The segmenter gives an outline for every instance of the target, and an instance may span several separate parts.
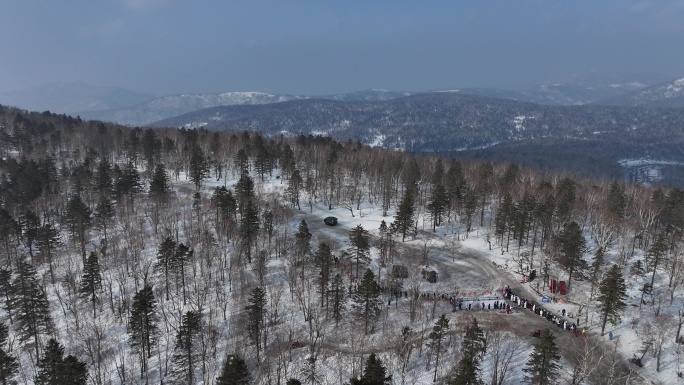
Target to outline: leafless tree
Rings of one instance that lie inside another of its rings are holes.
[[[490,385],[501,385],[505,384],[515,358],[519,356],[525,349],[525,345],[521,340],[508,330],[510,326],[505,322],[495,322],[491,327],[486,330],[487,352],[487,357],[490,364],[491,377],[490,378]]]

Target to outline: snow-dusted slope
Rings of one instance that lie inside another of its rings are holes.
[[[174,95],[161,97],[139,105],[128,108],[88,112],[80,114],[81,118],[107,121],[134,126],[140,126],[207,108],[223,106],[272,104],[287,101],[305,99],[320,99],[342,101],[385,101],[411,95],[412,93],[400,91],[394,91],[379,89],[371,89],[362,91],[339,94],[312,96],[296,95],[277,95],[260,92],[246,92],[204,93]]]
[[[127,108],[82,113],[81,118],[108,121],[135,126],[142,125],[170,117],[176,116],[200,109],[221,106],[267,104],[305,98],[301,96],[285,95],[276,95],[259,92],[228,92],[222,93],[181,94],[161,97],[139,105]]]
[[[603,104],[633,106],[668,107],[684,107],[684,77],[679,79],[645,88],[630,94],[600,102]]]

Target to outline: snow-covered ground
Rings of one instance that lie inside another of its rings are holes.
[[[535,282],[522,284],[518,255],[533,252],[526,247],[512,246],[504,253],[489,228],[491,212],[487,210],[483,227],[476,227],[468,234],[457,217],[432,231],[424,212],[417,214],[417,234],[398,241],[392,259],[383,263],[374,240],[369,267],[375,274],[381,287],[393,285],[390,273],[393,265],[408,266],[410,276],[402,281],[404,292],[414,288],[422,295],[414,302],[406,295],[397,298],[384,291],[382,312],[366,336],[362,324],[347,302],[347,315],[337,326],[320,306],[316,273],[312,268],[295,275],[298,268],[290,256],[277,252],[266,236],[260,238],[259,248],[268,252],[263,282],[268,298],[269,333],[265,352],[268,366],[257,366],[254,350],[240,325],[247,291],[258,281],[254,262],[245,271],[234,265],[239,246],[233,241],[199,241],[195,249],[197,258],[191,268],[193,280],[187,284],[187,304],[175,289],[167,300],[162,289],[163,277],[155,271],[156,251],[161,238],[147,218],[139,223],[121,221],[110,231],[109,256],[103,259],[103,283],[111,297],[102,299],[96,319],[87,317],[92,307],[76,298],[68,298],[68,277],[80,276],[80,254],[72,242],[65,242],[65,256],[56,265],[58,281],[65,284],[50,285],[47,267],[40,268],[56,323],[56,333],[69,352],[92,352],[98,332],[105,344],[107,357],[102,376],[112,383],[139,383],[137,357],[130,352],[123,307],[145,280],[154,285],[164,320],[162,337],[150,363],[149,377],[154,383],[171,363],[176,328],[184,311],[201,308],[215,335],[217,348],[204,373],[209,384],[218,374],[225,354],[237,352],[246,357],[258,384],[274,381],[277,365],[283,378],[315,374],[321,384],[340,384],[359,374],[368,353],[378,353],[397,384],[433,384],[435,356],[428,346],[428,335],[440,314],[447,314],[452,333],[444,343],[436,378],[444,380],[460,357],[459,344],[464,326],[475,316],[486,331],[499,330],[515,350],[506,384],[518,384],[524,377],[523,368],[535,341],[528,334],[541,323],[529,311],[515,308],[512,314],[489,309],[506,285],[514,285],[518,294],[541,304],[542,297],[555,297],[541,281],[539,271]],[[543,303],[544,308],[560,315],[563,310],[581,319],[581,325],[588,329],[586,338],[603,341],[605,345],[617,347],[625,359],[640,355],[643,344],[663,334],[665,339],[659,373],[651,353],[644,355],[644,367],[636,372],[656,384],[677,384],[680,368],[679,345],[673,343],[673,318],[683,306],[681,289],[675,289],[669,302],[666,274],[656,274],[656,288],[664,292],[660,304],[645,303],[639,311],[640,289],[649,277],[627,277],[630,303],[620,322],[605,329],[614,339],[599,335],[598,303],[590,299],[590,282],[574,280],[568,296],[555,295],[557,302]],[[308,203],[309,196],[302,195],[302,209],[279,209],[288,182],[270,175],[263,182],[253,174],[257,194],[277,212],[286,227],[276,235],[286,244],[303,219],[309,224],[314,252],[321,241],[329,244],[340,258],[349,246],[348,231],[360,224],[377,238],[381,222],[392,223],[395,211],[391,210],[383,217],[381,208],[363,201],[359,206],[336,205],[331,209],[321,201]],[[182,171],[172,185],[177,199],[161,224],[182,240],[195,238],[198,214],[210,221],[214,214],[210,201],[215,186],[234,188],[237,178],[233,173],[218,181],[208,179],[202,184],[200,213],[191,205],[194,187]],[[403,328],[410,326],[410,360],[403,362],[400,352]],[[33,368],[27,352],[22,355],[22,382],[30,383]],[[345,287],[352,286],[353,266],[343,263],[335,269],[344,273]],[[567,274],[551,261],[551,277],[567,281]],[[434,270],[439,276],[437,283],[428,283],[421,275],[421,270]],[[450,296],[478,309],[454,311]],[[596,245],[587,227],[588,250],[584,259],[590,262]],[[482,378],[491,378],[492,358],[484,356]],[[563,358],[562,384],[570,381],[571,363]],[[617,240],[607,254],[608,265],[619,259]],[[340,220],[336,227],[324,226],[323,218],[333,215]],[[638,248],[625,264],[644,258],[644,252]],[[132,260],[140,269],[131,272],[124,269]],[[100,243],[94,239],[88,248],[96,248]],[[549,325],[555,333],[570,334]],[[540,258],[541,250],[536,250],[532,258]],[[316,357],[314,370],[311,366],[310,357]],[[119,216],[127,215],[121,206]],[[559,345],[563,354],[567,346]]]
[[[501,246],[488,240],[489,229],[476,227],[470,234],[463,234],[463,226],[453,223],[438,228],[436,234],[429,230],[426,216],[418,215],[418,234],[399,245],[404,258],[396,261],[420,269],[437,270],[440,280],[434,285],[421,279],[413,272],[409,281],[419,285],[421,293],[461,297],[465,293],[464,302],[478,305],[483,302],[482,297],[494,298],[507,283],[519,283],[521,276],[514,256],[531,251],[525,247],[512,247],[502,254]],[[560,316],[563,310],[571,317],[580,318],[580,325],[587,329],[588,338],[604,340],[606,346],[614,345],[621,353],[625,364],[628,357],[642,356],[644,345],[664,321],[654,315],[655,307],[646,303],[639,312],[638,305],[644,278],[626,277],[629,289],[629,305],[620,322],[608,325],[604,336],[600,336],[600,322],[597,301],[590,299],[590,282],[573,280],[571,292],[565,296],[551,293],[538,277],[534,282],[522,284],[525,296]],[[384,308],[374,333],[367,336],[357,336],[355,324],[335,327],[334,335],[326,335],[319,369],[324,383],[340,383],[361,368],[363,355],[346,354],[355,351],[377,352],[397,379],[399,365],[398,358],[391,353],[390,340],[399,336],[402,327],[411,323],[403,309],[408,300],[403,298]],[[320,201],[293,212],[290,225],[293,234],[302,218],[308,222],[315,239],[333,243],[339,255],[348,245],[348,231],[359,224],[376,236],[382,220],[389,225],[393,220],[394,212],[390,210],[384,218],[379,208],[362,203],[359,209],[335,206],[331,211]],[[462,325],[473,315],[489,324],[493,317],[514,324],[521,315],[507,316],[502,312],[482,310],[453,312],[449,302],[428,300],[421,300],[422,327],[414,332],[425,336],[441,313],[447,314],[453,325]],[[680,371],[679,345],[673,343],[671,319],[663,349],[660,373],[655,370],[655,360],[647,353],[644,357],[644,369],[636,368],[636,376],[656,384],[671,384],[681,380],[676,375]],[[402,376],[404,383],[421,384],[432,383],[433,369],[427,370],[429,355],[424,350],[421,356],[414,359]],[[520,338],[520,351],[510,372],[510,383],[517,383],[525,377],[522,370],[532,348],[533,340]],[[372,248],[372,261],[369,266],[379,277],[380,285],[389,284],[389,271],[391,263],[381,267],[378,248]],[[287,184],[281,180],[272,178],[263,183],[256,178],[257,190],[280,196]],[[457,338],[451,346],[447,345],[447,357],[441,357],[439,361],[449,363],[438,369],[438,377],[446,375],[458,358]],[[667,301],[656,308],[661,314],[675,315],[683,304],[681,290],[676,290],[672,306]],[[489,275],[462,255],[472,255],[483,259],[503,274]],[[304,371],[305,359],[311,353],[302,348],[298,356],[302,359],[293,361],[294,371]],[[567,273],[552,263],[550,270],[553,278],[567,281]],[[338,226],[332,228],[322,225],[322,218],[333,215],[339,219]],[[572,366],[563,359],[563,378],[569,381]],[[268,266],[276,271],[285,267],[284,261],[274,259]],[[584,259],[590,262],[596,245],[590,241]],[[610,264],[618,260],[617,250],[609,250],[606,263]],[[297,314],[297,305],[287,300],[283,294],[285,308]],[[665,275],[657,274],[656,287],[667,286]],[[206,190],[220,183],[231,187],[235,180],[205,184]],[[420,253],[429,247],[428,262],[423,265]],[[627,264],[644,257],[644,253],[637,250]],[[486,379],[490,362],[485,360],[483,374]],[[542,297],[550,298],[551,302],[542,304]],[[587,229],[584,234],[591,240],[591,232]],[[484,300],[486,307],[495,300]],[[284,288],[287,284],[282,280],[280,286]],[[424,346],[416,349],[429,350]],[[633,383],[642,383],[635,378]]]

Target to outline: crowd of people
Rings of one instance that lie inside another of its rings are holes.
[[[564,309],[561,310],[561,316],[557,315],[548,310],[543,308],[540,304],[529,300],[514,293],[509,285],[501,290],[501,293],[488,291],[482,292],[482,296],[474,296],[471,298],[447,294],[430,293],[426,292],[420,293],[420,298],[426,300],[433,300],[448,301],[454,311],[466,310],[470,311],[477,310],[500,310],[509,314],[517,308],[527,309],[535,314],[545,318],[558,327],[572,332],[577,336],[586,335],[586,327],[579,328],[581,318],[572,319],[570,314]],[[408,297],[407,291],[404,296]]]
[[[558,327],[572,332],[577,336],[586,334],[586,328],[584,327],[580,329],[579,325],[580,323],[580,318],[577,318],[574,323],[569,314],[563,308],[560,316],[554,314],[550,311],[544,309],[539,305],[533,301],[530,301],[513,293],[510,287],[506,286],[502,291],[504,298],[516,304],[521,308],[529,310],[553,323]],[[566,313],[568,317],[566,318]]]

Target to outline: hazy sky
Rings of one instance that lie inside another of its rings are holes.
[[[55,82],[81,80],[89,84],[118,86],[159,95],[188,92],[257,91],[302,94],[326,94],[374,88],[415,91],[471,86],[500,86],[561,77],[596,70],[603,72],[660,74],[669,77],[684,76],[684,1],[578,0],[543,1],[505,0],[418,0],[272,1],[248,0],[1,0],[0,5],[0,92]]]

